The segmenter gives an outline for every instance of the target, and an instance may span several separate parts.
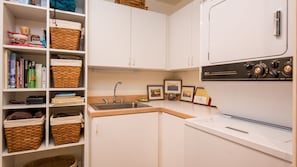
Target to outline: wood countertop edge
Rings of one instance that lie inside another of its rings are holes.
[[[90,117],[92,118],[97,117],[114,116],[119,115],[136,114],[140,113],[157,112],[162,112],[166,113],[179,117],[183,119],[194,118],[194,116],[193,116],[176,111],[161,107],[143,107],[145,108],[129,109],[125,109],[111,110],[93,111],[94,112],[90,111],[88,112]]]

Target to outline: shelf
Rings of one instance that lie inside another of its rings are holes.
[[[72,21],[83,23],[85,22],[85,14],[78,13],[74,12],[66,11],[56,9],[56,15],[57,19],[60,19]],[[51,8],[50,10],[51,16],[52,19],[54,14],[54,9]]]
[[[2,152],[2,156],[5,157],[13,156],[17,155],[21,155],[31,153],[35,153],[40,151],[44,151],[56,149],[71,147],[78,146],[83,146],[85,142],[84,139],[83,135],[81,135],[80,141],[76,143],[72,143],[60,145],[54,145],[53,140],[54,139],[50,139],[50,143],[49,143],[48,147],[46,147],[45,142],[44,140],[43,142],[39,148],[35,150],[30,150],[15,152],[9,153],[7,152],[7,148]]]
[[[4,89],[1,91],[6,92],[39,92],[46,91],[46,89],[44,88],[13,88],[9,89]]]
[[[76,143],[72,143],[59,145],[55,145],[52,138],[50,138],[48,149],[56,149],[70,147],[84,145],[85,141],[84,140],[84,136],[82,135],[81,134],[80,141]]]
[[[84,55],[85,53],[85,51],[74,50],[70,50],[56,49],[50,49],[50,53],[53,54],[65,54],[80,55]]]
[[[46,108],[46,104],[7,104],[9,105],[5,105],[1,108],[4,109],[21,109],[36,108]]]
[[[31,47],[21,46],[7,45],[3,45],[3,48],[8,49],[12,51],[18,52],[31,53],[46,54],[46,48],[41,48]]]
[[[84,87],[81,87],[77,88],[50,88],[50,91],[83,91],[86,89]]]
[[[45,141],[43,141],[41,145],[38,149],[34,150],[19,151],[17,152],[8,153],[8,151],[6,147],[5,149],[2,153],[2,156],[5,157],[18,155],[22,155],[24,154],[36,152],[41,151],[47,150],[45,145]]]
[[[34,18],[34,20],[38,21],[42,21],[46,22],[46,11],[47,11],[45,7],[42,7],[33,5],[17,3],[16,2],[4,1],[4,5],[13,13],[15,17],[20,18],[31,20]]]

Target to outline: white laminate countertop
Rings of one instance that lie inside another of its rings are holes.
[[[140,112],[146,112],[155,111],[166,112],[177,116],[179,115],[175,113],[181,113],[182,115],[186,115],[185,124],[187,125],[206,132],[226,139],[245,146],[271,155],[287,161],[292,162],[292,132],[288,130],[281,129],[259,124],[244,121],[235,119],[231,119],[231,117],[225,116],[219,112],[218,108],[204,106],[191,103],[187,102],[179,101],[157,100],[158,101],[142,102],[141,103],[150,105],[152,109],[148,108],[139,108],[132,112],[127,112],[132,110],[130,109],[120,109],[121,112],[113,111],[114,110],[107,111],[96,111],[91,107],[89,105],[89,113],[92,117],[110,115],[124,114],[128,114]],[[239,131],[249,132],[247,133],[243,133]],[[103,113],[97,115],[96,113],[100,113],[101,112]]]
[[[150,106],[154,107],[158,107],[171,110],[185,114],[189,115],[193,117],[203,117],[215,114],[219,113],[218,112],[217,108],[200,105],[187,102],[179,101],[159,100],[161,101],[156,101],[144,102],[146,103],[141,102],[141,103],[150,105]]]
[[[261,124],[244,121],[220,114],[212,115],[208,117],[186,119],[186,125],[199,129],[206,132],[226,139],[234,142],[248,147],[265,153],[279,158],[287,161],[292,162],[292,133],[290,130],[278,128]]]

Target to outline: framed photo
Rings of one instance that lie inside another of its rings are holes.
[[[208,94],[206,90],[202,87],[197,87],[195,91],[193,102],[193,103],[198,104],[210,106],[211,102],[211,99]]]
[[[164,94],[163,85],[147,85],[147,90],[148,100],[163,100],[164,98]]]
[[[181,93],[182,81],[183,80],[164,80],[164,83],[165,93],[170,94],[170,93],[175,94],[179,94]]]
[[[195,89],[195,86],[182,86],[181,93],[181,95],[180,100],[183,101],[192,102],[193,100],[194,93]]]

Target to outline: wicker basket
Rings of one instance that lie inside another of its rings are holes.
[[[60,155],[62,156],[58,156],[46,158],[40,159],[27,163],[24,167],[77,167],[77,161],[75,157],[70,155]]]
[[[50,24],[51,48],[60,49],[74,50],[78,50],[79,48],[80,39],[81,29],[81,23],[63,20],[55,19],[50,19]]]
[[[80,134],[82,125],[82,114],[75,116],[62,117],[54,118],[53,114],[50,119],[51,125],[51,130],[55,145],[60,145],[64,144],[73,143],[79,142],[80,138]]]
[[[59,59],[51,59],[52,68],[54,85],[55,88],[77,88],[79,85],[81,70],[81,60],[71,60]],[[54,60],[56,63],[56,60],[58,61],[62,61],[62,63],[58,64],[54,63]],[[73,62],[79,62],[75,64],[70,64]],[[65,65],[62,64],[64,63]]]
[[[134,7],[144,9],[148,10],[147,9],[149,8],[145,6],[145,0],[117,0],[114,2],[121,4]]]
[[[77,50],[79,49],[79,45],[80,41],[79,42],[80,36],[80,30],[70,29],[54,27],[50,27],[51,43],[51,48],[58,49]]]
[[[4,120],[4,124],[6,141],[9,154],[11,152],[23,151],[26,150],[38,149],[41,145],[44,134],[44,116],[41,118],[26,119],[18,120]]]

